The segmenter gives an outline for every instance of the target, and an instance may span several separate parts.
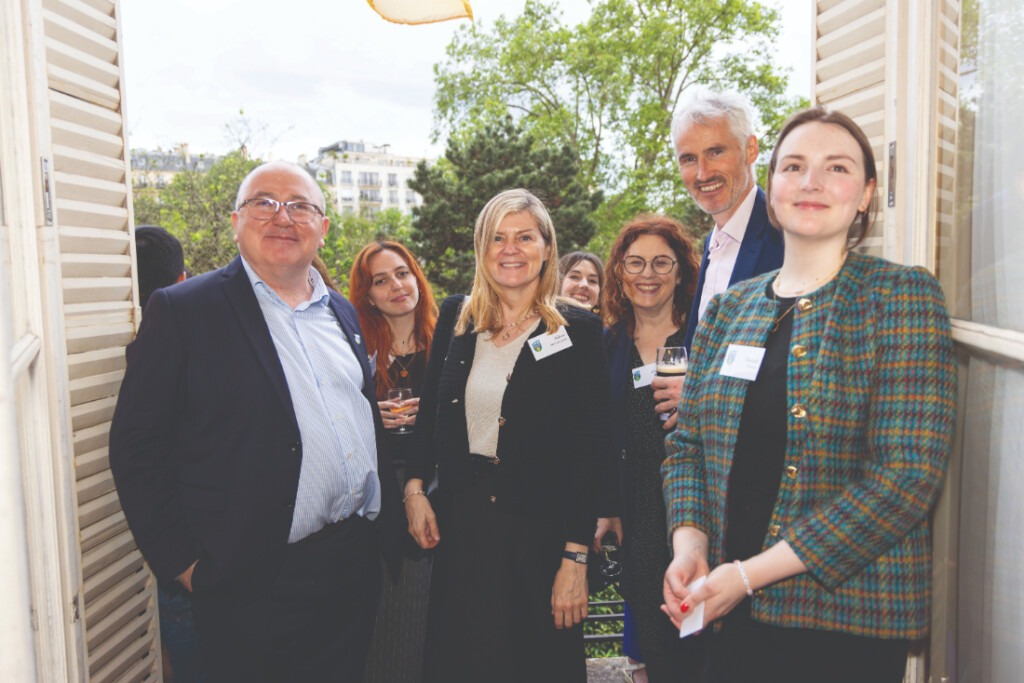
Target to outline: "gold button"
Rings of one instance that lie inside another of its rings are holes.
[[[800,298],[797,303],[797,307],[800,312],[805,312],[809,311],[813,309],[814,305],[811,299],[807,298]]]
[[[788,466],[785,470],[787,476],[791,479],[796,479],[798,471],[797,467],[793,466]]]
[[[797,344],[792,347],[791,352],[794,357],[799,358],[803,358],[807,353],[807,347],[803,345]]]
[[[502,417],[498,417],[498,422],[499,426],[504,426],[507,422],[506,418]]]
[[[792,405],[790,412],[795,418],[801,419],[806,417],[807,412],[803,405],[799,403]]]
[[[769,535],[773,537],[777,537],[781,530],[781,526],[774,524],[769,527],[768,532],[769,530]]]
[[[493,495],[489,497],[491,503],[496,503],[496,496],[493,496]]]

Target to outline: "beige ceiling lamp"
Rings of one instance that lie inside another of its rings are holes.
[[[403,24],[422,24],[464,18],[473,19],[472,9],[469,2],[465,0],[367,0],[372,9],[385,19],[392,22]]]

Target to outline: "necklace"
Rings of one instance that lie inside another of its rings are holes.
[[[793,310],[802,300],[799,297],[812,290],[817,288],[818,284],[832,280],[839,272],[845,264],[846,256],[846,251],[843,256],[837,268],[827,275],[827,276],[816,278],[802,289],[795,292],[793,296],[794,300],[792,304],[783,311],[778,317],[774,318],[773,325],[770,332],[776,332],[780,324]],[[772,284],[772,300],[778,302],[779,276],[777,276]]]
[[[825,276],[820,276],[815,278],[801,289],[796,291],[791,295],[794,297],[799,297],[812,290],[817,288],[820,283],[829,281],[836,276],[843,267],[845,263],[846,257],[848,252],[844,252],[841,259],[837,267]],[[773,289],[773,297],[779,289],[785,289],[780,286],[780,273],[774,280],[772,285]]]
[[[415,360],[415,355],[406,363],[402,363],[400,355],[391,354],[390,357],[392,365],[398,365],[400,377],[405,378],[409,376],[409,368]]]
[[[797,304],[797,300],[794,300],[794,303],[789,306],[783,313],[774,319],[774,323],[771,329],[772,334],[777,331],[781,322],[794,308]],[[777,300],[774,296],[774,290],[773,293],[773,300]]]
[[[519,328],[522,324],[537,314],[537,309],[528,309],[515,321],[512,323],[508,323],[504,325],[504,330],[501,336],[503,340],[508,340],[511,338],[512,330]]]
[[[412,330],[409,334],[405,339],[398,342],[403,352],[406,348],[408,344],[412,341],[416,330]],[[395,349],[394,345],[392,348]]]

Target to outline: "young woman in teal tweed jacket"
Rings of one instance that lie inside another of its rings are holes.
[[[928,514],[942,486],[954,428],[956,379],[948,317],[940,288],[930,273],[847,251],[867,233],[876,173],[869,143],[860,128],[845,115],[816,108],[794,115],[783,128],[769,167],[770,213],[786,239],[782,270],[739,284],[712,300],[695,338],[677,429],[669,438],[662,473],[674,558],[665,577],[665,611],[676,624],[702,602],[705,626],[715,622],[711,656],[713,681],[901,681],[910,641],[925,636],[929,620],[931,558]],[[705,574],[707,583],[691,592],[686,586]]]

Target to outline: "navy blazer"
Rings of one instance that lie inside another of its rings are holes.
[[[239,593],[268,586],[280,566],[291,526],[302,458],[302,442],[286,378],[265,320],[240,257],[226,267],[153,292],[137,337],[127,348],[127,366],[111,427],[109,452],[110,464],[127,521],[147,562],[161,581],[171,581],[199,558],[192,578],[194,590],[222,589]],[[377,521],[388,566],[397,567],[402,516],[390,458],[384,446],[371,373],[354,306],[333,291],[329,303],[363,370],[363,394],[373,409],[383,507]]]
[[[767,272],[780,268],[783,260],[783,243],[780,231],[773,227],[768,219],[766,195],[759,186],[756,190],[755,201],[729,282],[729,286]],[[687,321],[687,327],[684,344],[689,352],[699,319],[699,308],[709,260],[710,239],[705,240],[703,256],[700,267],[696,292]]]

